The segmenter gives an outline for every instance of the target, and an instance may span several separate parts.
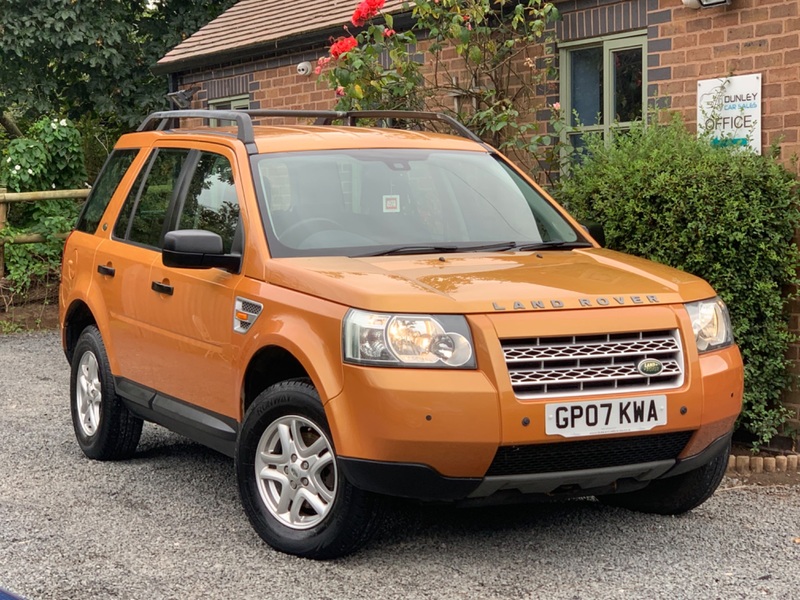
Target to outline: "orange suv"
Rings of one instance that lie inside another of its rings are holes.
[[[368,539],[386,495],[467,505],[540,497],[596,496],[604,503],[652,513],[677,514],[698,506],[716,490],[727,464],[731,432],[742,402],[743,370],[725,306],[706,282],[683,272],[599,247],[600,229],[592,236],[507,159],[449,117],[433,113],[296,111],[169,111],[150,115],[137,132],[121,137],[105,165],[65,247],[59,300],[63,346],[71,367],[71,413],[78,444],[88,457],[101,460],[128,458],[135,452],[144,420],[155,422],[234,458],[241,501],[256,532],[275,549],[302,556],[327,559],[353,552]],[[314,124],[274,125],[276,119],[316,120]],[[457,136],[432,132],[430,127],[452,126]],[[206,120],[230,126],[200,126]]]

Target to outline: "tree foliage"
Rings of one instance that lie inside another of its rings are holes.
[[[233,4],[235,0],[193,2],[189,0],[3,0],[0,15],[0,184],[13,192],[80,188],[93,179],[119,132],[139,122],[146,113],[166,106],[167,77],[152,75],[151,68],[167,51]],[[25,297],[31,284],[47,286],[57,275],[62,243],[55,235],[71,229],[79,205],[70,200],[14,204],[0,236],[12,238],[33,233],[44,235],[46,243],[5,245],[6,286],[0,287],[0,299],[7,307],[15,296]]]
[[[4,0],[0,16],[0,113],[13,109],[31,121],[43,114],[64,115],[77,119],[86,115],[93,115],[116,124],[130,126],[151,110],[166,106],[167,77],[153,75],[149,70],[168,50],[233,4],[235,0],[193,2],[189,0],[46,0]]]
[[[11,140],[0,157],[0,186],[14,192],[39,191],[53,189],[73,189],[82,187],[87,180],[80,133],[69,120],[43,117],[34,123],[23,137]],[[63,242],[55,236],[72,228],[79,207],[74,200],[51,200],[32,203],[16,203],[11,205],[6,226],[0,232],[0,237],[12,238],[27,234],[39,234],[45,237],[46,242],[31,244],[9,244],[5,246],[5,269],[9,286],[0,290],[0,300],[6,310],[16,296],[25,296],[31,286],[40,284],[47,287],[57,276]]]

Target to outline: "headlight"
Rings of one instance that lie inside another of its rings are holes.
[[[698,350],[701,353],[718,349],[733,344],[733,336],[729,313],[723,301],[717,298],[691,303],[685,305],[691,320]]]
[[[472,369],[476,367],[470,332],[465,317],[458,315],[411,315],[374,313],[351,309],[345,317],[343,325],[343,345],[345,362],[389,366],[444,367]]]

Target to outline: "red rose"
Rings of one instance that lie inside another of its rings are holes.
[[[356,47],[358,44],[357,40],[352,36],[348,37],[340,37],[333,43],[330,49],[330,56],[335,59],[345,54]]]
[[[353,25],[360,27],[364,25],[367,21],[376,16],[385,3],[385,0],[362,0],[356,8],[351,18]]]

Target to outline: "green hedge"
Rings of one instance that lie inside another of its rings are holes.
[[[781,403],[782,393],[791,383],[787,350],[793,338],[788,326],[788,291],[797,285],[798,249],[793,240],[800,219],[797,178],[773,158],[733,148],[716,147],[688,132],[678,118],[665,125],[644,127],[639,125],[605,145],[601,139],[588,139],[588,151],[559,183],[555,194],[577,217],[603,223],[608,247],[654,260],[703,277],[713,286],[730,308],[735,335],[745,360],[745,399],[740,425],[754,436],[757,444],[767,444],[784,422],[787,414]]]

